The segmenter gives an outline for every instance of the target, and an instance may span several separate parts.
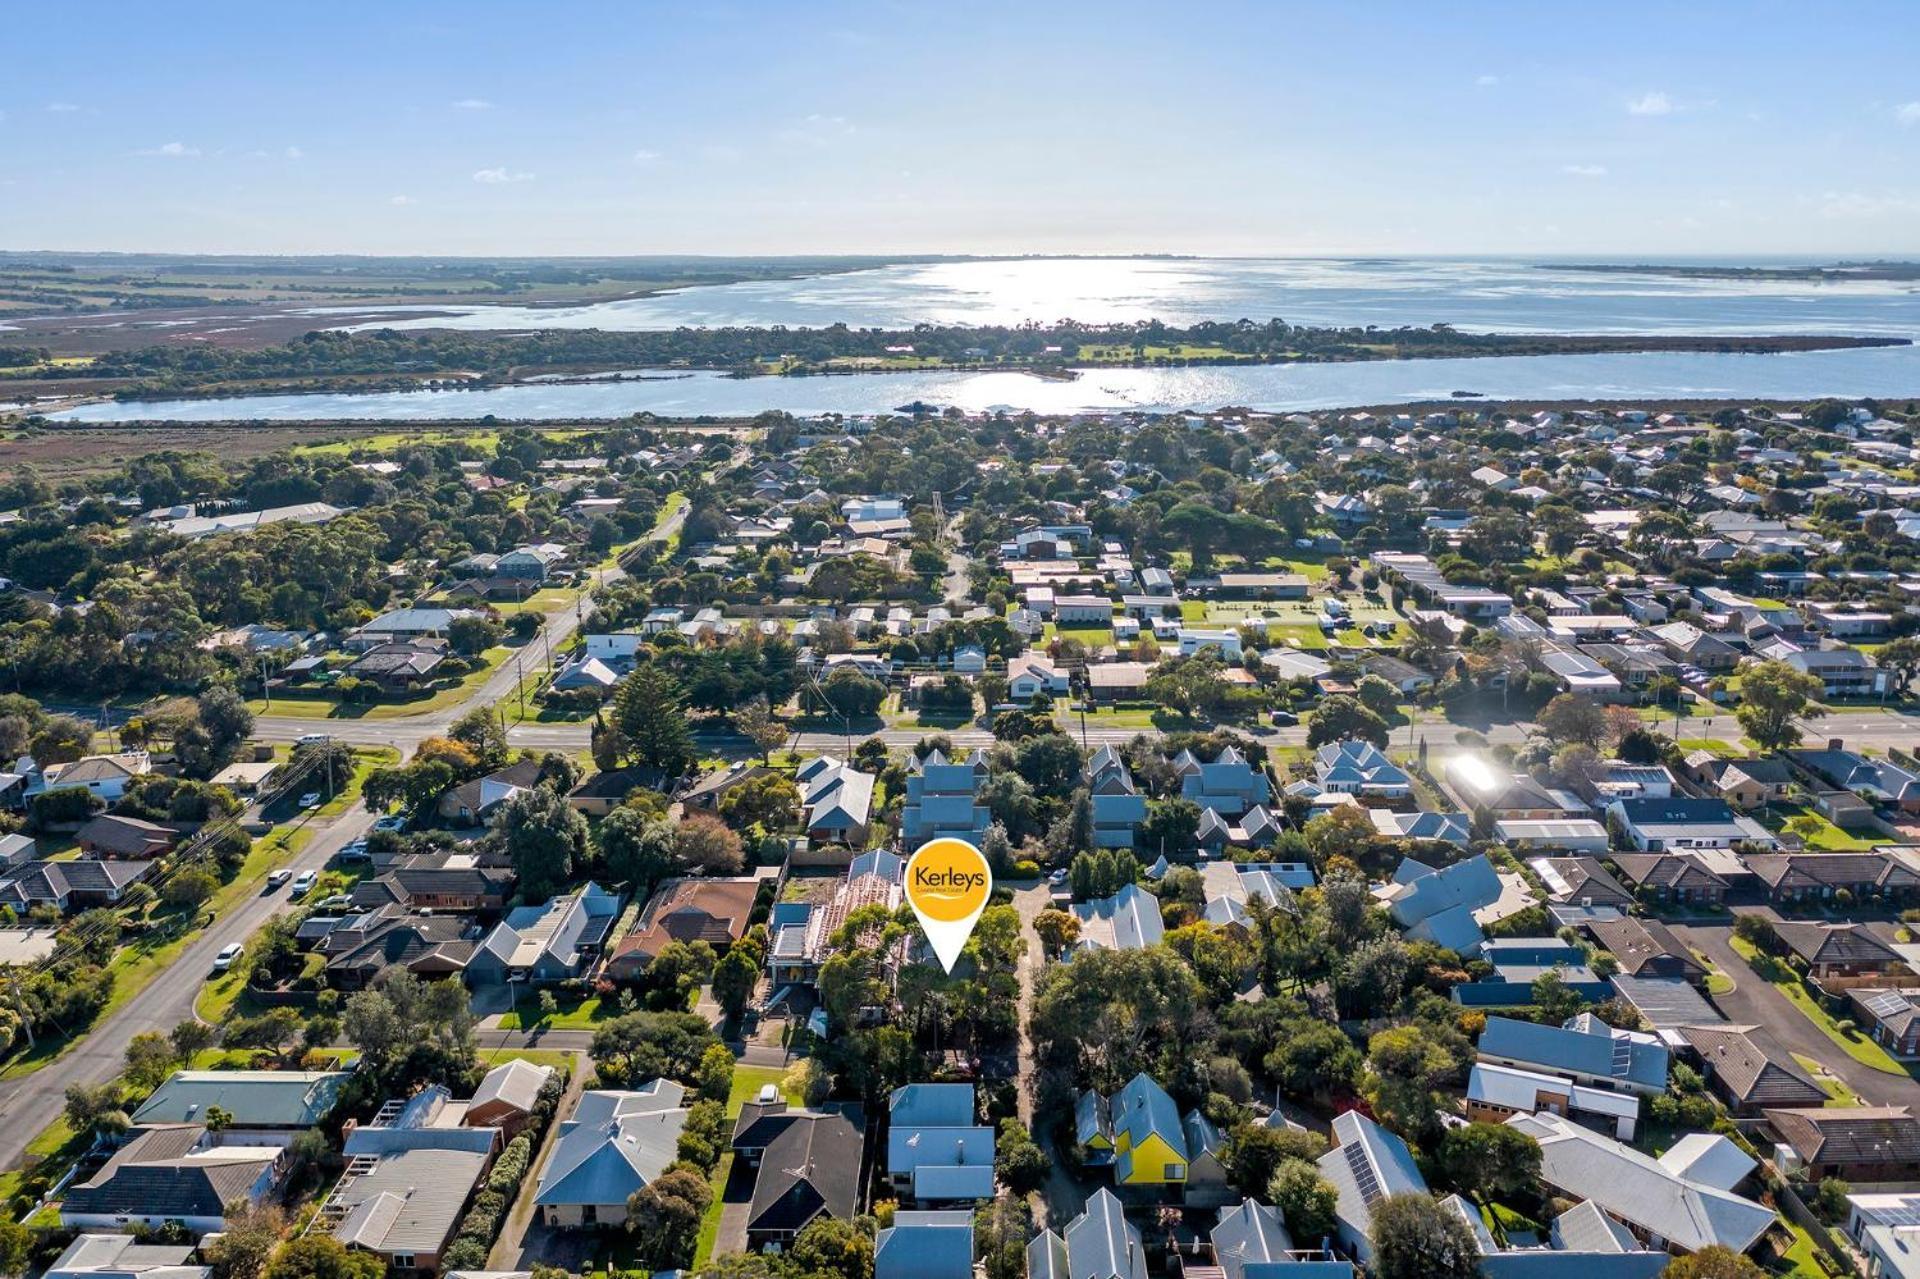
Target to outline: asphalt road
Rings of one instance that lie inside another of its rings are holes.
[[[1910,1077],[1890,1075],[1856,1061],[1830,1039],[1773,986],[1761,978],[1728,944],[1732,926],[1720,925],[1677,925],[1674,930],[1684,942],[1706,954],[1713,964],[1736,983],[1733,991],[1712,997],[1712,1001],[1733,1024],[1761,1026],[1791,1053],[1816,1060],[1847,1084],[1867,1105],[1920,1107],[1920,1083]]]
[[[244,941],[273,914],[289,905],[289,888],[248,896],[199,935],[139,993],[93,1027],[74,1048],[28,1076],[0,1084],[0,1167],[15,1168],[29,1142],[63,1109],[65,1088],[72,1083],[98,1085],[120,1074],[126,1048],[134,1035],[147,1030],[165,1031],[194,1015],[194,1001],[211,972],[214,958],[228,944]],[[356,805],[319,829],[304,849],[279,865],[296,871],[321,870],[336,850],[368,831],[375,816]]]

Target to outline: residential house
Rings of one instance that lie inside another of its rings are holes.
[[[197,1250],[194,1245],[146,1243],[132,1235],[121,1233],[84,1233],[77,1236],[44,1272],[41,1279],[211,1279],[211,1267],[190,1263]]]
[[[875,777],[831,755],[820,755],[805,762],[796,773],[796,782],[801,788],[804,824],[810,841],[817,844],[835,844],[855,848],[865,846],[869,836]]]
[[[1127,884],[1112,896],[1072,905],[1072,912],[1080,921],[1080,931],[1074,950],[1107,949],[1140,949],[1160,943],[1164,936],[1164,927],[1158,898],[1136,884]]]
[[[1114,746],[1102,745],[1089,760],[1086,771],[1093,821],[1093,843],[1096,848],[1133,848],[1139,831],[1147,817],[1147,800],[1139,791],[1123,758]]]
[[[1637,892],[1642,892],[1657,900],[1710,905],[1718,905],[1723,902],[1729,886],[1727,880],[1709,867],[1693,853],[1615,853],[1610,859],[1621,878]]]
[[[343,1151],[348,1166],[314,1219],[316,1229],[324,1229],[348,1248],[374,1254],[396,1271],[438,1272],[441,1254],[454,1237],[468,1202],[489,1167],[498,1142],[499,1130],[468,1127],[450,1116],[423,1115],[420,1097],[401,1103],[394,1122],[375,1121],[348,1134]],[[429,1093],[426,1103],[445,1102]]]
[[[1736,808],[1748,810],[1769,804],[1786,802],[1792,795],[1792,773],[1785,761],[1775,757],[1726,759],[1706,750],[1690,754],[1686,759],[1687,768],[1720,798]]]
[[[1372,1209],[1381,1199],[1400,1194],[1427,1192],[1427,1185],[1404,1141],[1357,1111],[1347,1111],[1335,1117],[1332,1124],[1333,1148],[1317,1160],[1321,1175],[1337,1190],[1336,1229],[1342,1248],[1365,1266],[1374,1257],[1371,1238]]]
[[[1824,750],[1789,751],[1788,758],[1796,766],[1837,787],[1854,793],[1871,804],[1887,805],[1908,813],[1920,813],[1920,776],[1888,760],[1869,758],[1837,746]]]
[[[1658,1160],[1556,1114],[1512,1115],[1506,1125],[1536,1140],[1541,1147],[1541,1182],[1567,1197],[1588,1200],[1653,1247],[1688,1254],[1714,1245],[1744,1254],[1775,1224],[1773,1210],[1732,1193],[1732,1188],[1755,1166],[1724,1137],[1699,1134],[1683,1139]]]
[[[745,934],[760,883],[752,877],[731,878],[675,878],[662,882],[647,902],[630,933],[613,945],[605,970],[614,981],[637,980],[665,946],[674,942],[689,944],[702,941],[722,953]]]
[[[788,1246],[805,1226],[821,1215],[851,1222],[857,1211],[862,1172],[862,1133],[845,1115],[807,1112],[787,1112],[785,1124],[761,1148],[754,1191],[746,1216],[747,1247],[757,1250],[773,1245]],[[740,1133],[736,1128],[736,1153]]]
[[[449,650],[444,640],[413,639],[379,644],[363,651],[345,670],[348,675],[370,682],[389,692],[404,693],[431,679],[447,659]]]
[[[874,1279],[973,1279],[973,1213],[963,1210],[923,1211],[901,1210],[894,1212],[891,1226],[878,1230],[874,1247]]]
[[[1920,1179],[1920,1123],[1906,1107],[1832,1106],[1809,1108],[1769,1108],[1763,1114],[1779,1140],[1774,1159],[1783,1172],[1803,1172],[1811,1183],[1835,1176],[1854,1183],[1910,1182]]]
[[[1116,1185],[1133,1186],[1181,1185],[1187,1181],[1189,1160],[1185,1129],[1178,1109],[1170,1095],[1145,1073],[1137,1075],[1109,1098],[1089,1091],[1082,1093],[1076,1105],[1076,1124],[1090,1166],[1112,1167]]]
[[[1581,950],[1556,938],[1496,938],[1482,943],[1477,954],[1489,963],[1492,971],[1476,981],[1458,983],[1451,989],[1454,1001],[1474,1007],[1521,1007],[1534,1003],[1534,982],[1551,973],[1558,976],[1566,986],[1587,1001],[1598,1002],[1612,996],[1612,987],[1585,965]]]
[[[1608,873],[1598,857],[1536,857],[1528,863],[1547,886],[1552,901],[1590,907],[1611,907],[1624,913],[1635,903],[1632,894]]]
[[[1265,806],[1272,801],[1271,784],[1263,770],[1249,763],[1236,748],[1229,746],[1212,762],[1202,763],[1187,756],[1190,767],[1182,770],[1182,795],[1203,809],[1217,812],[1224,817],[1238,817],[1254,806]],[[1175,760],[1176,768],[1181,767],[1181,760]]]
[[[1792,854],[1750,855],[1743,859],[1748,870],[1758,878],[1775,904],[1826,900],[1843,891],[1857,898],[1907,899],[1920,889],[1920,875],[1911,864],[1887,852],[1812,852]]]
[[[1920,1003],[1916,1003],[1920,991],[1868,986],[1850,986],[1846,991],[1856,1022],[1869,1029],[1875,1041],[1896,1057],[1920,1057]]]
[[[1070,690],[1069,674],[1041,653],[1027,652],[1015,656],[1009,660],[1007,671],[1009,701],[1024,705],[1040,694],[1051,697],[1065,696]]]
[[[1768,1107],[1824,1106],[1828,1096],[1823,1089],[1776,1040],[1759,1027],[1722,1023],[1680,1027],[1678,1033],[1695,1055],[1710,1086],[1723,1097],[1735,1115],[1756,1115]]]
[[[945,836],[958,837],[977,844],[992,819],[988,809],[976,801],[977,790],[988,772],[984,756],[977,752],[964,762],[950,762],[942,751],[934,750],[911,767],[901,818],[901,838],[906,851],[911,852],[932,839]]]
[[[145,860],[160,856],[170,850],[178,837],[178,832],[172,828],[133,818],[110,814],[104,814],[87,822],[76,834],[83,856],[98,860],[126,859]]]
[[[1412,782],[1407,773],[1370,742],[1349,739],[1320,746],[1315,756],[1315,773],[1322,791],[1350,794],[1382,799],[1404,799],[1412,795]]]
[[[1735,812],[1723,799],[1665,798],[1632,798],[1613,801],[1607,809],[1610,818],[1639,851],[1666,852],[1694,849],[1721,849],[1744,843],[1768,848],[1778,843],[1774,836],[1754,819]]]
[[[109,805],[119,801],[133,782],[151,772],[151,759],[146,751],[128,751],[112,754],[90,755],[74,761],[40,767],[29,759],[21,761],[24,766],[16,769],[25,776],[24,795],[28,800],[45,791],[80,787]]]
[[[539,760],[530,758],[517,761],[487,775],[469,780],[443,793],[436,806],[439,815],[451,822],[474,826],[485,822],[497,807],[523,792],[531,790],[539,784],[542,776],[542,766]]]
[[[63,912],[117,904],[131,885],[153,877],[155,861],[98,861],[85,859],[65,861],[32,861],[0,878],[0,905],[11,906],[20,914],[36,905],[51,905]]]
[[[1563,1027],[1489,1015],[1475,1050],[1478,1060],[1525,1071],[1564,1077],[1583,1086],[1656,1097],[1666,1090],[1669,1061],[1668,1049],[1654,1036],[1616,1030],[1595,1018],[1576,1021],[1573,1026]]]
[[[684,1087],[676,1081],[656,1079],[634,1090],[590,1090],[582,1093],[571,1117],[561,1124],[535,1190],[534,1206],[541,1222],[550,1227],[625,1227],[629,1197],[656,1180],[677,1157],[677,1146],[688,1115]]]
[[[228,1116],[227,1131],[241,1133],[261,1131],[293,1133],[318,1126],[331,1114],[352,1074],[346,1071],[181,1070],[168,1077],[131,1116],[135,1125],[178,1125],[204,1122],[209,1111],[217,1107]]]
[[[141,1125],[130,1130],[106,1163],[84,1180],[68,1186],[58,1208],[62,1226],[80,1229],[158,1229],[175,1222],[195,1236],[226,1229],[228,1212],[237,1204],[260,1205],[276,1192],[286,1172],[289,1135],[209,1131],[202,1123]]]
[[[1437,869],[1410,857],[1402,860],[1389,887],[1380,894],[1395,922],[1413,939],[1430,941],[1464,955],[1478,950],[1484,937],[1472,913],[1498,901],[1502,891],[1500,880],[1483,853]]]
[[[318,949],[326,957],[325,982],[331,988],[348,991],[362,989],[391,968],[402,968],[429,980],[462,974],[476,950],[477,928],[465,917],[408,911],[399,907],[385,907],[346,918],[323,938]]]
[[[511,866],[491,864],[492,856],[464,849],[446,849],[402,856],[383,873],[354,885],[349,897],[352,910],[372,911],[393,905],[401,910],[461,913],[496,912],[504,908],[517,877]]]
[[[973,1084],[915,1083],[894,1090],[890,1098],[886,1174],[900,1197],[920,1202],[982,1200],[994,1197],[995,1130],[976,1122]]]
[[[1586,926],[1597,943],[1617,960],[1620,971],[1636,977],[1679,977],[1695,983],[1705,983],[1709,972],[1663,922],[1622,915],[1618,919],[1590,921]]]
[[[1901,956],[1860,924],[1781,920],[1774,923],[1775,934],[1788,951],[1803,964],[1809,976],[1818,981],[1834,978],[1855,978],[1908,972],[1906,962]]]
[[[516,1058],[501,1063],[486,1073],[466,1106],[464,1120],[468,1125],[498,1128],[508,1141],[530,1123],[538,1107],[540,1095],[557,1073],[555,1068]]]
[[[1518,851],[1547,850],[1593,854],[1605,853],[1610,845],[1607,829],[1598,821],[1582,818],[1566,819],[1501,819],[1495,822],[1495,836],[1501,842]]]
[[[1460,812],[1398,811],[1381,808],[1370,808],[1367,813],[1379,835],[1384,838],[1420,841],[1443,842],[1464,848],[1471,840],[1471,816]]]
[[[1138,700],[1143,697],[1151,668],[1140,662],[1110,662],[1089,664],[1084,671],[1089,694],[1094,701],[1107,704],[1123,701]]]
[[[1043,1229],[1027,1246],[1028,1279],[1148,1279],[1147,1261],[1140,1232],[1126,1221],[1121,1202],[1103,1186],[1090,1195],[1082,1212],[1068,1223],[1063,1233]]]
[[[1865,1274],[1871,1279],[1916,1279],[1920,1274],[1920,1241],[1916,1240],[1916,1222],[1920,1222],[1920,1193],[1856,1194],[1848,1196],[1849,1213],[1845,1228],[1848,1238],[1861,1250],[1866,1260]]]
[[[1782,660],[1789,666],[1821,681],[1825,698],[1848,698],[1881,697],[1893,689],[1893,672],[1880,668],[1869,654],[1850,647],[1823,649],[1804,649],[1786,654]]]
[[[469,982],[475,985],[524,983],[550,984],[583,975],[598,956],[619,914],[622,898],[590,881],[579,888],[539,906],[524,906],[513,909],[487,936],[473,954],[465,969]]]
[[[1565,1077],[1479,1062],[1470,1069],[1465,1101],[1469,1121],[1500,1124],[1513,1115],[1547,1111],[1608,1132],[1620,1140],[1633,1141],[1637,1125],[1641,1099],[1636,1095],[1580,1085]]]

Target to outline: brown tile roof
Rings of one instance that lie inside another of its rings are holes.
[[[1900,956],[1858,924],[1829,924],[1807,921],[1779,921],[1774,926],[1775,935],[1792,951],[1810,964],[1833,964],[1884,968],[1903,964]]]
[[[1724,1090],[1742,1104],[1822,1105],[1828,1095],[1777,1043],[1755,1026],[1724,1025],[1680,1027],[1679,1034],[1694,1048]]]
[[[1920,1163],[1920,1122],[1903,1107],[1837,1107],[1800,1109],[1767,1109],[1764,1113],[1769,1124],[1806,1162],[1833,1165],[1860,1165]]]
[[[1630,918],[1594,922],[1588,925],[1600,945],[1618,960],[1622,971],[1632,975],[1641,975],[1651,970],[1692,977],[1705,977],[1706,970],[1663,923]]]
[[[749,878],[704,880],[685,878],[670,881],[655,892],[643,911],[634,931],[615,946],[611,960],[632,963],[649,962],[670,941],[692,942],[704,941],[719,950],[740,937],[745,931],[759,882]]]

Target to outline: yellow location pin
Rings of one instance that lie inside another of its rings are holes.
[[[970,936],[988,900],[992,885],[991,870],[984,856],[971,842],[944,836],[930,841],[913,854],[906,867],[905,893],[938,959],[949,973]]]

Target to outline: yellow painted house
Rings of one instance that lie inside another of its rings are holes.
[[[1076,1106],[1076,1133],[1091,1166],[1112,1165],[1117,1185],[1183,1184],[1187,1181],[1189,1161],[1185,1136],[1177,1107],[1168,1093],[1143,1072],[1132,1079],[1117,1093],[1107,1099],[1090,1090],[1081,1095]]]

